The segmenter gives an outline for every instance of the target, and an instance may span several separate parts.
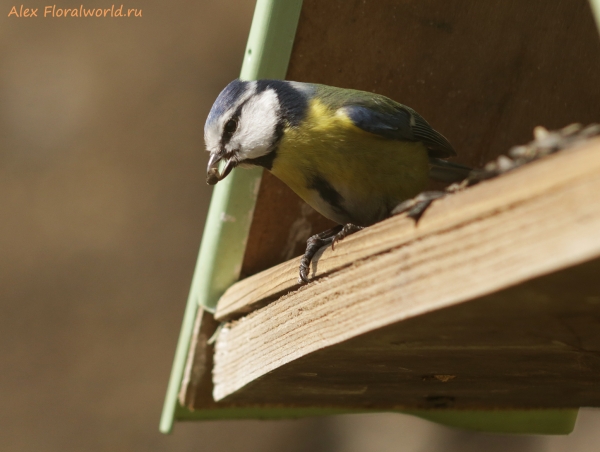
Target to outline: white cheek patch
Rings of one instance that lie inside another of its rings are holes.
[[[204,137],[207,151],[211,152],[219,149],[225,123],[231,118],[238,107],[240,105],[252,96],[253,96],[256,91],[256,81],[250,81],[247,85],[245,90],[235,99],[235,103],[212,124],[209,128],[205,129]]]
[[[268,153],[275,137],[275,133],[279,118],[280,108],[277,96],[273,89],[268,89],[249,100],[243,108],[238,123],[238,129],[229,144],[228,148],[240,150],[240,159],[253,159],[264,155]]]

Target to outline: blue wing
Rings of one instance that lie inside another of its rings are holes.
[[[362,105],[346,105],[341,108],[355,125],[363,130],[386,138],[404,141],[422,141],[428,149],[430,157],[446,158],[457,155],[452,146],[445,137],[436,131],[419,115],[413,110],[400,104],[396,106],[382,105],[381,111]]]

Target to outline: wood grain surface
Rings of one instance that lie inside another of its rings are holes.
[[[363,292],[361,301],[354,297],[341,309],[331,291],[326,302],[321,296],[312,303],[294,299],[292,304],[272,305],[262,314],[248,320],[243,332],[235,326],[226,334],[218,348],[215,371],[216,389],[214,393],[221,403],[250,404],[257,402],[301,407],[306,406],[337,407],[387,410],[396,409],[506,409],[573,408],[584,406],[600,406],[600,272],[600,260],[595,260],[454,306],[409,318],[352,338],[365,325],[386,324],[393,317],[417,311],[406,305],[419,303],[413,291],[395,291],[386,312],[372,306],[381,302],[378,294]],[[246,381],[239,366],[252,375],[252,380],[235,392],[233,385]],[[442,278],[438,292],[444,292],[447,281]],[[463,278],[465,285],[473,282]]]

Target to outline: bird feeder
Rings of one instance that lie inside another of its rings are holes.
[[[165,402],[160,430],[170,432],[174,420],[241,418],[284,418],[343,413],[388,411],[410,413],[445,424],[487,431],[560,434],[572,431],[578,407],[600,405],[600,141],[596,138],[435,202],[417,224],[404,216],[393,217],[353,235],[316,256],[309,285],[297,285],[297,268],[308,237],[332,226],[267,171],[236,169],[214,191]],[[452,143],[459,155],[454,161],[478,168],[517,145],[529,142],[537,125],[556,130],[572,123],[597,123],[600,116],[600,43],[592,11],[600,11],[600,1],[564,0],[517,2],[359,0],[258,0],[240,78],[282,78],[376,92],[415,108]]]

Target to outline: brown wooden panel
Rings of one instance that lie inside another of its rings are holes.
[[[536,125],[558,128],[573,122],[597,122],[600,117],[600,91],[597,82],[600,71],[600,45],[587,0],[485,0],[305,0],[287,76],[290,80],[306,81],[378,92],[413,107],[453,143],[459,154],[457,161],[477,167],[506,151],[511,145],[528,142]],[[330,223],[311,210],[277,179],[265,173],[261,186],[242,270],[244,276],[256,273],[302,253],[305,239],[310,235],[330,227]]]
[[[600,115],[600,89],[597,82],[600,74],[600,40],[587,0],[491,0],[487,1],[471,0],[305,0],[287,78],[293,80],[313,82],[377,92],[413,107],[452,142],[459,154],[457,161],[477,167],[507,150],[511,145],[530,141],[533,127],[540,125],[550,129],[560,128],[572,122],[597,122]]]
[[[266,374],[224,399],[227,403],[250,404],[258,402],[294,406],[317,406],[390,409],[454,408],[461,409],[506,409],[563,408],[600,405],[600,279],[600,259],[524,283],[512,288],[465,303],[393,324],[301,357]],[[294,328],[290,325],[279,327],[290,336]],[[264,340],[254,335],[252,341],[256,345]]]

